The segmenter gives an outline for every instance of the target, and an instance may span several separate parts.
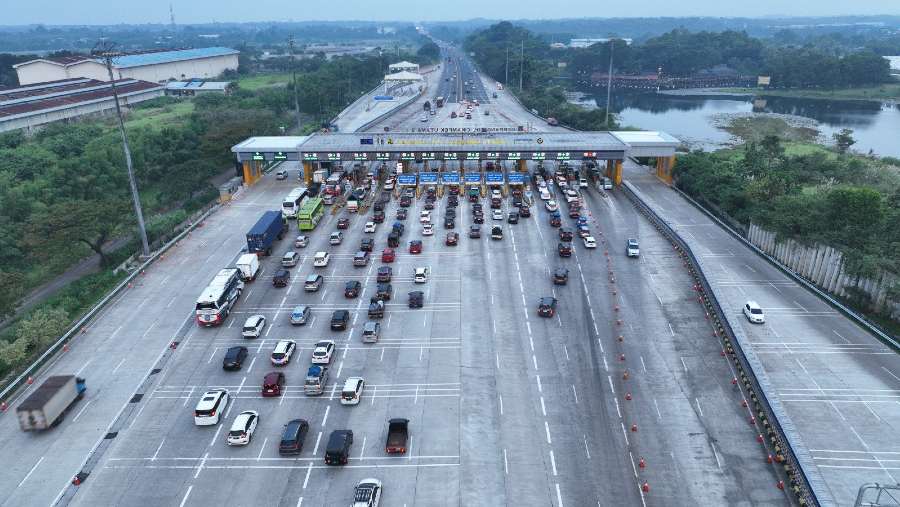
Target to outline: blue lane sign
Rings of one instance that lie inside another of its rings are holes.
[[[487,172],[486,175],[486,181],[488,184],[495,183],[503,183],[503,173],[495,172]]]
[[[419,180],[421,184],[436,184],[438,180],[438,173],[426,172],[420,172],[419,175]]]
[[[464,175],[465,183],[472,184],[481,184],[481,173],[475,172],[468,172]]]
[[[398,176],[398,180],[397,180],[400,185],[416,185],[416,174],[402,174]]]
[[[372,98],[376,101],[387,101],[394,100],[394,96],[379,95]]]
[[[443,173],[441,178],[443,184],[456,184],[460,183],[460,177],[459,173]]]
[[[510,173],[507,175],[507,179],[510,184],[520,184],[524,183],[524,173]]]

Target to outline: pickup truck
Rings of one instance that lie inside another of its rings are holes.
[[[377,297],[371,297],[368,312],[368,318],[383,318],[384,316],[385,304],[383,300]]]
[[[246,235],[248,252],[265,255],[271,255],[272,247],[275,241],[281,239],[288,229],[287,222],[280,211],[266,211],[253,227]]]
[[[391,454],[403,454],[407,452],[408,432],[408,419],[402,418],[394,418],[389,420],[388,433],[385,448],[386,453]]]
[[[308,370],[304,385],[304,392],[307,396],[320,395],[323,393],[325,384],[327,383],[328,377],[328,368],[324,366],[311,365]]]
[[[86,389],[85,379],[73,375],[62,375],[50,377],[16,408],[21,430],[26,431],[45,430],[55,426],[63,419],[65,413],[74,402],[82,398]]]

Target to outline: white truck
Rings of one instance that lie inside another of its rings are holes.
[[[45,430],[55,426],[61,421],[65,413],[74,402],[82,398],[86,389],[85,380],[74,375],[62,375],[50,377],[18,406],[16,411],[22,431],[34,431]]]
[[[242,254],[236,263],[236,268],[240,271],[242,280],[246,282],[254,280],[258,274],[260,266],[257,254]]]

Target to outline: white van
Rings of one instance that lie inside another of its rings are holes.
[[[330,256],[328,252],[320,251],[315,254],[313,263],[314,267],[325,267],[329,264]]]
[[[365,380],[360,377],[351,377],[346,380],[341,393],[341,405],[355,405],[359,403],[365,384]]]

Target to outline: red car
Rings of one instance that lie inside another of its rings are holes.
[[[337,223],[337,228],[340,229],[348,229],[350,224],[350,222],[348,218],[340,218]]]
[[[409,253],[412,254],[420,254],[422,251],[422,242],[419,240],[414,240],[409,242]]]
[[[381,259],[383,263],[390,263],[394,262],[395,258],[395,251],[391,248],[385,248],[382,253]]]
[[[276,397],[281,395],[283,387],[285,383],[285,375],[281,372],[271,372],[266,374],[263,381],[262,390],[262,397]]]
[[[448,246],[455,246],[458,244],[458,240],[459,236],[458,234],[454,232],[449,232],[451,233],[447,233],[445,244]]]

